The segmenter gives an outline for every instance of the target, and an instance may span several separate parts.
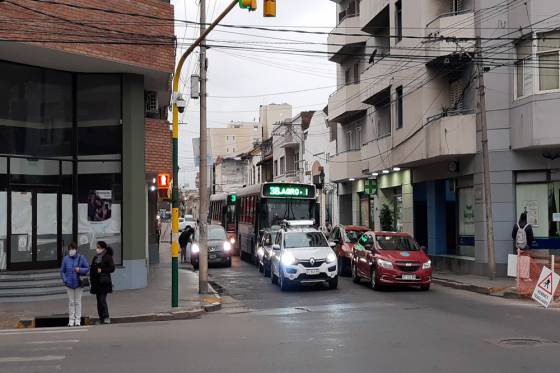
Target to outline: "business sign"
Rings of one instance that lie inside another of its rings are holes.
[[[377,195],[378,187],[377,180],[375,179],[366,179],[364,182],[364,192],[369,195],[372,196]]]
[[[310,185],[286,184],[265,184],[263,188],[263,195],[266,197],[275,197],[279,198],[283,197],[294,198],[315,198],[315,187]]]
[[[560,281],[560,276],[553,272],[547,267],[543,267],[543,269],[533,293],[532,298],[546,308],[548,308],[552,300],[557,287]]]

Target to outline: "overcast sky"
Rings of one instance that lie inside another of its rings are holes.
[[[258,121],[258,109],[260,105],[271,103],[291,103],[294,115],[300,111],[322,109],[327,103],[329,94],[334,92],[336,83],[336,67],[324,55],[312,56],[302,56],[216,47],[208,51],[208,127],[222,127],[230,121]],[[327,0],[277,0],[277,18],[266,18],[262,17],[262,0],[258,0],[259,10],[250,13],[237,7],[223,20],[222,24],[260,26],[278,28],[302,29],[312,31],[329,32],[335,25],[335,2]],[[272,32],[248,29],[237,29],[218,27],[209,37],[209,43],[239,47],[260,48],[282,48],[326,51],[327,35],[308,35],[276,31]],[[193,161],[192,138],[199,136],[199,100],[189,100],[189,104],[180,122],[180,138],[179,160],[180,168],[180,185],[187,183],[193,188],[196,172]],[[199,22],[199,0],[171,0],[175,7],[175,19]],[[175,29],[179,45],[178,56],[183,53],[199,30],[191,26],[185,27],[184,23],[176,23]],[[207,20],[213,19],[229,4],[231,0],[207,0]],[[186,63],[181,76],[185,79],[194,72],[198,73],[198,50]],[[269,95],[273,93],[311,89],[319,87],[330,87],[304,92]],[[190,84],[180,90],[190,97]],[[306,44],[285,44],[295,42],[306,42]]]

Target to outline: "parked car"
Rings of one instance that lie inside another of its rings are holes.
[[[228,241],[224,227],[217,225],[208,225],[208,265],[217,264],[221,264],[231,268],[232,244]],[[199,257],[200,249],[199,244],[200,232],[198,228],[196,228],[194,236],[191,251],[191,263],[196,271],[199,267]]]
[[[363,226],[343,225],[336,225],[331,232],[330,241],[335,244],[334,249],[337,256],[339,271],[339,275],[350,275],[353,250],[354,245],[357,243],[362,234],[368,231],[368,228]]]
[[[375,232],[369,231],[362,235],[359,241],[353,248],[352,271],[352,278],[356,284],[363,279],[367,280],[372,288],[377,290],[385,285],[418,285],[423,290],[429,290],[431,282],[432,272],[431,261],[425,253],[425,248],[419,246],[415,240],[408,234],[404,233],[382,232]]]
[[[338,272],[336,256],[322,232],[312,227],[313,221],[291,221],[286,223],[278,233],[273,247],[273,255],[271,259],[271,282],[279,285],[283,291],[288,289],[297,284],[306,284],[327,283],[331,289],[336,289],[338,285]]]
[[[273,254],[273,249],[272,247],[278,233],[280,227],[267,230],[263,231],[259,242],[257,247],[256,256],[257,256],[256,261],[259,271],[263,273],[265,277],[269,277],[271,270],[271,258]]]

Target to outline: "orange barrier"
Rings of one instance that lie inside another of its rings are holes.
[[[551,269],[557,273],[560,268],[560,259],[553,255],[540,253],[537,251],[526,251],[518,250],[517,261],[517,271],[516,282],[518,294],[530,298],[532,295],[537,283],[543,268],[544,267]],[[554,295],[554,301],[558,301],[560,298],[560,286],[558,286]]]

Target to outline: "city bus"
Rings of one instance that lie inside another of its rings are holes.
[[[238,223],[237,240],[241,258],[250,261],[255,260],[255,252],[261,230],[270,229],[275,226],[280,226],[283,220],[312,220],[316,215],[316,188],[314,184],[280,183],[271,182],[250,186],[237,191]]]
[[[209,223],[216,225],[221,225],[226,230],[227,236],[235,252],[238,248],[237,241],[237,195],[234,193],[218,193],[220,194],[215,194],[210,197],[209,215],[208,217]]]

